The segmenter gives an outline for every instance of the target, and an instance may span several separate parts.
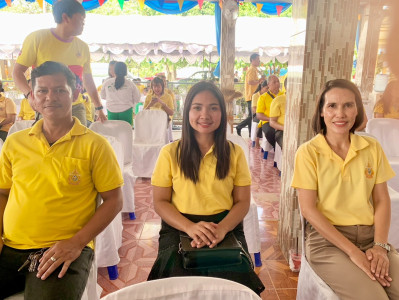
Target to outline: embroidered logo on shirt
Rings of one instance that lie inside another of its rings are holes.
[[[370,165],[369,163],[365,169],[365,174],[366,178],[373,178],[374,174],[374,172],[371,166]]]
[[[83,57],[82,56],[81,52],[77,52],[76,55],[77,58]]]
[[[76,169],[75,167],[75,170],[70,173],[68,177],[68,183],[71,185],[79,185],[80,183],[80,178],[81,176]]]

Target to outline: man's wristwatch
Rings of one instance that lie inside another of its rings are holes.
[[[374,242],[373,241],[373,245],[376,245],[383,248],[389,252],[391,249],[390,245],[386,243]]]
[[[95,109],[96,111],[103,110],[104,107],[102,106],[98,106],[100,107],[95,107]]]

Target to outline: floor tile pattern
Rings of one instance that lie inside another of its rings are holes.
[[[264,160],[260,148],[252,148],[249,143],[250,153],[250,166],[252,177],[252,196],[258,207],[258,215],[260,223],[261,237],[261,254],[263,266],[255,269],[267,289],[261,295],[262,299],[275,300],[286,300],[295,299],[298,277],[298,273],[292,273],[277,243],[278,211],[280,187],[279,171],[273,167],[273,152],[269,153],[268,159]],[[103,289],[102,296],[126,286],[145,281],[156,257],[158,245],[158,234],[160,227],[160,218],[154,210],[152,202],[152,194],[150,179],[138,178],[135,185],[136,220],[130,220],[127,214],[123,214],[123,244],[119,251],[121,260],[118,266],[119,278],[115,280],[109,280],[106,268],[98,268],[98,283]]]

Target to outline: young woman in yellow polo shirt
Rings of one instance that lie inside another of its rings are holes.
[[[334,291],[340,299],[399,299],[399,255],[387,242],[390,223],[390,201],[386,181],[395,175],[388,162],[379,143],[373,138],[354,134],[355,129],[363,122],[364,111],[360,93],[354,84],[347,80],[338,79],[327,82],[317,102],[312,122],[312,127],[317,136],[300,146],[296,154],[294,176],[291,185],[298,190],[298,197],[302,214],[308,221],[305,234],[305,246],[306,256],[312,268]]]
[[[164,146],[160,154],[152,178],[154,206],[155,210],[162,218],[162,227],[160,232],[158,256],[149,275],[148,280],[177,276],[210,276],[223,278],[236,281],[247,286],[259,294],[264,290],[264,286],[250,266],[243,271],[237,266],[197,269],[184,269],[182,257],[179,253],[179,232],[183,232],[192,238],[191,246],[197,248],[208,247],[212,248],[217,246],[225,237],[227,233],[232,231],[247,252],[247,247],[242,222],[249,209],[251,177],[243,150],[238,146],[226,140],[227,115],[223,94],[213,83],[204,81],[198,83],[191,88],[186,97],[183,116],[182,139]]]

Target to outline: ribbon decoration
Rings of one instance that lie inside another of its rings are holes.
[[[121,10],[123,10],[124,2],[124,0],[118,0]]]
[[[283,6],[279,5],[276,5],[276,7],[277,15],[280,16],[281,12],[282,12]]]
[[[201,11],[202,8],[203,2],[205,0],[198,0],[198,4]]]
[[[138,0],[141,11],[142,9],[143,11],[144,5],[145,0]]]
[[[263,6],[264,5],[260,3],[256,3],[257,11],[259,13],[261,13],[261,10]]]
[[[104,4],[104,0],[98,0],[100,6],[102,6]]]
[[[179,6],[179,10],[181,11],[183,6],[184,0],[177,0]]]

